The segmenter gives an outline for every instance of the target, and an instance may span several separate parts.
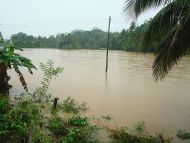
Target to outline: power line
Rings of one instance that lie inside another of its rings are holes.
[[[90,24],[94,24],[94,25],[107,23],[108,22],[104,19],[96,19],[92,20],[86,20],[80,21],[82,20],[72,21],[62,21],[58,22],[52,21],[52,22],[36,23],[28,23],[12,24],[0,24],[0,28],[11,28],[9,29],[15,28],[13,29],[18,28],[28,28],[43,27],[53,27],[62,26],[60,27],[64,26],[79,25]],[[120,23],[124,23],[124,21],[121,21],[123,20],[116,18],[118,19],[114,18],[116,19],[112,19],[112,23],[116,24]]]

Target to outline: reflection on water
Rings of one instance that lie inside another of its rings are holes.
[[[39,62],[47,62],[48,59],[53,59],[56,65],[63,66],[65,70],[61,76],[52,82],[49,92],[58,97],[63,99],[70,95],[80,101],[86,101],[90,107],[89,115],[112,115],[119,125],[131,126],[138,121],[145,121],[148,129],[158,132],[164,132],[169,135],[175,135],[178,128],[184,128],[190,131],[190,127],[189,123],[190,119],[190,87],[189,89],[190,81],[190,64],[189,66],[190,57],[185,57],[163,82],[155,82],[152,78],[151,66],[153,61],[153,55],[151,54],[143,55],[145,54],[130,53],[119,51],[109,51],[109,66],[107,76],[105,73],[105,51],[97,50],[72,50],[32,49],[26,49],[22,54],[32,59],[32,60],[35,65],[39,65]],[[31,76],[24,70],[27,82],[30,90],[33,90],[40,85],[40,82],[42,78],[42,74],[40,70],[35,71],[33,76]],[[16,75],[17,74],[11,73],[13,77],[11,81],[14,86],[11,92],[18,94],[23,91]]]

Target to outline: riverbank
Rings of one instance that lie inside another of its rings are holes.
[[[40,103],[35,101],[29,96],[23,94],[21,97],[17,98],[10,107],[9,102],[6,96],[1,95],[0,104],[1,112],[0,125],[0,139],[2,143],[12,143],[13,141],[16,143],[30,143],[34,142],[43,143],[104,143],[102,142],[109,143],[128,143],[126,142],[133,143],[135,142],[140,143],[161,143],[170,143],[171,139],[167,139],[161,134],[154,136],[150,135],[145,132],[145,128],[144,124],[137,124],[134,131],[130,130],[126,128],[111,128],[106,124],[112,120],[110,116],[103,116],[99,118],[94,117],[92,118],[86,117],[81,113],[87,110],[86,104],[80,104],[70,97],[56,105],[51,102],[42,102]],[[106,137],[105,135],[102,139],[102,133],[105,132]]]

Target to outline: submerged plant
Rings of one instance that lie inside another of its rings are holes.
[[[81,126],[81,127],[89,125],[89,121],[87,120],[90,120],[86,117],[82,117],[78,116],[74,117],[76,116],[73,117],[68,119],[68,121],[69,125],[76,126]]]
[[[185,140],[190,139],[190,133],[189,133],[185,130],[179,129],[177,133],[177,137],[183,140]]]
[[[33,94],[32,94],[35,101],[38,102],[49,101],[51,98],[51,94],[48,94],[47,91],[49,87],[50,83],[52,79],[58,77],[61,72],[62,74],[63,68],[59,67],[55,67],[54,64],[55,63],[51,60],[48,60],[48,62],[46,64],[40,63],[40,67],[44,74],[43,80],[42,80],[41,84],[42,86],[36,89]]]
[[[53,142],[51,138],[45,133],[44,134],[44,130],[39,127],[34,126],[31,131],[30,142],[28,143],[52,143]]]
[[[74,100],[73,98],[69,97],[67,99],[63,101],[61,105],[60,105],[62,110],[65,112],[67,112],[77,114],[81,112],[83,112],[87,111],[88,108],[87,107],[86,103],[83,103],[81,104]]]
[[[145,122],[141,121],[142,122],[137,122],[135,125],[134,129],[136,130],[134,131],[141,135],[143,132],[144,134],[145,128]]]
[[[48,124],[48,127],[51,132],[55,135],[62,135],[60,134],[65,135],[66,133],[66,129],[65,124],[62,118],[55,118],[51,120],[50,120]]]
[[[87,127],[79,128],[72,127],[68,129],[68,132],[66,136],[61,138],[60,141],[60,143],[99,143],[99,141],[96,137],[96,133],[98,128],[97,128],[94,126],[85,126]]]
[[[110,134],[111,142],[112,143],[171,143],[171,139],[167,138],[165,138],[161,135],[156,136],[146,135],[139,135],[141,136],[134,134],[136,133],[129,133],[122,128],[118,130],[111,130],[111,136]]]

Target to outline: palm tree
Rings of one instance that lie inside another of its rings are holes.
[[[156,46],[155,59],[152,67],[153,69],[153,75],[156,80],[165,78],[164,77],[178,61],[186,54],[190,51],[190,0],[126,0],[124,8],[124,12],[128,13],[133,12],[135,17],[137,17],[144,11],[149,8],[154,7],[162,6],[163,7],[150,22],[150,23],[145,33],[142,43],[146,51],[147,47],[152,43],[156,43],[157,47]]]
[[[9,46],[3,46],[3,39],[0,32],[0,44],[1,42],[0,49],[0,94],[7,94],[9,92],[10,84],[9,86],[8,82],[10,78],[7,73],[7,70],[13,68],[18,75],[19,79],[23,86],[25,90],[29,90],[27,89],[27,85],[23,76],[23,75],[19,69],[19,67],[24,67],[28,68],[29,71],[32,75],[32,69],[35,69],[35,67],[28,58],[22,56],[14,51],[15,49],[14,45],[11,41],[8,45]]]

